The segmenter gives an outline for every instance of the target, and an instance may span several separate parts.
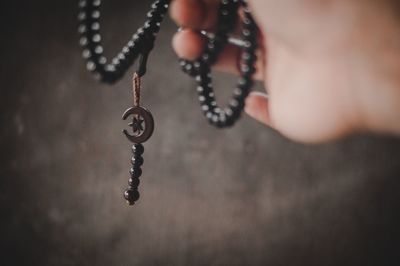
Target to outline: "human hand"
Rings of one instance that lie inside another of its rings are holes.
[[[248,0],[260,29],[259,57],[255,78],[263,81],[268,91],[268,95],[254,92],[247,98],[245,110],[252,117],[274,128],[291,139],[304,142],[320,142],[338,138],[348,134],[360,131],[367,131],[400,134],[400,23],[396,13],[392,11],[394,7],[390,0],[377,1],[371,0],[360,1],[356,0]],[[203,50],[205,39],[198,32],[202,30],[212,31],[216,24],[219,0],[173,0],[170,10],[172,18],[184,29],[173,38],[173,46],[179,57],[191,60],[198,58]],[[239,48],[228,45],[220,56],[215,69],[237,74],[237,58],[240,54]]]

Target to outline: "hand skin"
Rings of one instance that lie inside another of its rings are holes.
[[[367,131],[377,133],[400,135],[400,7],[390,0],[248,0],[260,29],[260,49],[255,78],[263,81],[269,94],[253,93],[247,98],[245,111],[252,117],[272,127],[293,140],[308,143],[318,143],[337,139],[349,134]],[[212,30],[215,26],[219,0],[174,0],[171,4],[171,16],[183,30],[174,35],[173,46],[178,56],[192,60],[200,56],[203,49],[205,40],[198,33],[198,29]],[[237,74],[236,63],[240,50],[228,45],[221,56],[214,69]]]

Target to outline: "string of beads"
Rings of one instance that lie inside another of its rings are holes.
[[[219,8],[218,25],[215,34],[207,39],[207,44],[203,53],[198,60],[192,62],[185,60],[179,60],[184,71],[195,78],[198,85],[197,90],[202,111],[210,123],[220,128],[232,126],[239,118],[243,110],[245,100],[253,84],[252,77],[255,71],[254,64],[256,59],[257,27],[252,17],[246,0],[222,0]],[[141,77],[145,74],[148,55],[154,47],[154,43],[162,21],[168,9],[171,0],[158,0],[153,3],[150,10],[147,14],[146,21],[143,26],[139,29],[117,55],[109,63],[104,55],[104,50],[101,44],[100,25],[100,0],[79,0],[80,11],[78,17],[80,22],[79,29],[81,36],[80,43],[83,48],[83,56],[87,62],[87,69],[103,82],[112,83],[118,81],[135,61],[140,56],[140,61],[138,73]],[[244,44],[240,62],[241,77],[238,82],[228,106],[224,108],[218,106],[215,97],[211,75],[211,67],[216,61],[222,50],[228,41],[229,34],[237,25],[239,7],[243,7],[244,19],[242,29],[242,36]]]
[[[147,57],[153,48],[158,31],[159,32],[161,23],[168,9],[171,0],[158,0],[153,3],[150,10],[147,14],[145,24],[136,31],[132,37],[116,56],[109,62],[104,55],[104,49],[101,43],[102,39],[100,32],[100,12],[101,0],[79,0],[79,12],[78,16],[79,24],[78,31],[81,36],[80,40],[80,44],[83,48],[83,56],[87,63],[86,68],[95,75],[95,77],[103,82],[112,84],[121,79],[126,72],[139,56],[141,57],[140,69],[137,71],[141,77],[145,74]]]
[[[255,71],[254,65],[256,60],[257,36],[258,29],[247,5],[246,1],[222,1],[219,13],[219,22],[216,34],[214,38],[209,38],[204,53],[197,61],[193,62],[185,60],[181,60],[181,64],[183,71],[194,77],[197,83],[198,98],[201,106],[202,111],[210,123],[216,127],[223,128],[231,126],[239,119],[245,104],[245,100],[249,93],[253,83],[252,78]],[[213,65],[218,58],[217,57],[229,39],[227,32],[231,31],[236,22],[232,20],[237,16],[227,16],[233,12],[237,11],[238,5],[243,6],[243,12],[244,18],[241,32],[243,44],[242,51],[239,62],[241,76],[233,93],[233,97],[226,108],[222,108],[217,104],[213,88],[210,65]]]

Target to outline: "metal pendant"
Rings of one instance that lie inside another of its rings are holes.
[[[128,130],[124,129],[123,132],[128,139],[133,143],[138,144],[146,142],[152,135],[154,130],[154,120],[152,115],[150,111],[143,107],[139,106],[135,106],[126,110],[123,116],[123,120],[125,120],[132,115],[132,121],[129,125],[132,129],[132,135],[128,133]]]

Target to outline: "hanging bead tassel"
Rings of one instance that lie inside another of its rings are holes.
[[[144,152],[144,148],[142,144],[134,144],[132,147],[132,160],[131,158],[132,167],[130,170],[129,188],[124,192],[124,197],[127,201],[129,205],[134,205],[135,202],[140,198],[140,194],[138,190],[138,188],[140,183],[140,179],[139,179],[142,174],[142,172],[141,165],[142,167],[144,161],[142,156]]]
[[[127,201],[129,205],[134,205],[140,197],[138,189],[140,182],[140,178],[142,174],[142,167],[144,160],[142,156],[144,152],[144,148],[142,144],[148,140],[152,136],[154,129],[154,120],[152,114],[145,108],[140,105],[141,79],[137,73],[134,73],[133,80],[133,107],[126,110],[123,116],[123,120],[125,120],[129,117],[132,117],[132,121],[129,125],[132,129],[132,135],[127,130],[123,130],[123,132],[129,141],[133,142],[132,151],[132,156],[131,161],[132,167],[130,171],[129,187],[124,193],[124,197]]]

